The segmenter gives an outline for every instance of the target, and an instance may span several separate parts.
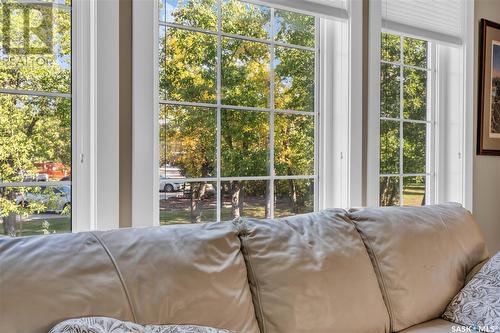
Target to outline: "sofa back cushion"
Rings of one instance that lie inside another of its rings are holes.
[[[65,319],[89,316],[103,316],[145,324],[189,324],[221,328],[240,333],[259,333],[247,279],[246,269],[235,227],[231,222],[225,223],[116,230],[104,232],[84,233],[13,239],[7,238],[0,239],[0,332],[18,333],[46,333],[52,326]]]
[[[261,333],[285,333],[308,332],[314,333],[387,332],[389,324],[388,316],[372,265],[363,243],[353,224],[348,221],[343,210],[329,210],[320,212],[273,220],[242,220],[240,224],[243,252],[249,273],[249,280],[253,295]]]
[[[396,207],[370,208],[351,212],[349,216],[354,222],[364,241],[376,271],[391,319],[391,330],[399,331],[416,324],[439,317],[455,294],[463,287],[467,273],[477,264],[488,256],[484,240],[477,225],[468,211],[456,204],[449,204],[421,207]]]
[[[240,250],[241,244],[237,234],[237,230],[231,222],[182,225],[152,228],[126,229],[95,233],[114,259],[131,302],[137,322],[141,324],[191,324],[226,329],[238,333],[259,333],[249,287],[245,263]]]
[[[111,260],[96,238],[91,233],[79,233],[44,236],[40,237],[14,238],[0,237],[0,332],[19,333],[47,333],[52,326],[65,319],[97,314],[129,321],[134,319],[125,294]]]

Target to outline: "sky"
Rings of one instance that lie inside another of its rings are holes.
[[[493,44],[493,57],[492,61],[493,75],[495,77],[500,77],[500,44],[495,44],[497,43]]]

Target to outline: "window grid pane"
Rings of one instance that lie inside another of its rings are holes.
[[[72,230],[72,198],[71,194],[72,188],[71,175],[72,169],[72,109],[71,88],[72,64],[71,46],[72,38],[71,3],[67,1],[56,6],[45,3],[15,1],[2,3],[4,43],[0,47],[2,58],[0,62],[0,119],[0,152],[2,156],[0,166],[0,203],[3,215],[0,219],[0,235],[23,236],[67,232]],[[38,24],[37,33],[31,31],[23,33],[27,17],[36,16]]]
[[[431,126],[431,117],[429,104],[428,87],[430,70],[429,65],[430,61],[429,42],[384,32],[381,36],[381,81],[380,148],[380,183],[379,202],[380,206],[401,205],[422,205],[429,200],[427,190],[432,174],[429,173],[429,138]]]
[[[182,80],[182,75],[169,79],[168,61],[160,60],[160,101],[160,109],[167,105],[183,107],[189,115],[196,108],[214,108],[216,116],[215,127],[215,171],[212,178],[197,171],[181,179],[180,183],[204,184],[213,180],[213,190],[215,194],[215,220],[219,221],[240,216],[263,217],[283,216],[314,210],[316,175],[316,92],[315,79],[316,75],[318,20],[314,17],[281,10],[277,13],[274,8],[254,5],[234,0],[214,1],[217,27],[204,26],[178,13],[172,14],[161,0],[160,5],[160,37],[165,36],[164,46],[160,45],[160,57],[167,55],[166,46],[173,44],[168,39],[168,31],[172,29],[189,31],[203,39],[202,35],[213,36],[215,51],[215,98],[213,106],[211,99],[190,98],[189,89],[197,88],[194,84],[184,87],[182,82],[173,88],[186,96],[172,95],[166,87]],[[161,193],[161,224],[168,223],[169,197],[180,197],[174,193]],[[160,168],[167,169],[173,166],[164,164],[166,153],[167,142],[166,134],[160,131]],[[288,136],[289,145],[276,151],[276,134],[282,142],[287,139],[275,127],[277,121]],[[211,62],[206,53],[191,56],[203,57],[205,61],[195,61],[201,70],[207,71]],[[185,214],[194,222],[214,220],[203,218],[204,209],[197,209],[196,214]],[[287,172],[276,174],[275,165],[280,161],[291,166]],[[188,192],[190,202],[206,201],[195,192]],[[188,6],[196,6],[199,1],[191,0],[182,5],[184,12]],[[237,16],[222,11],[238,8]],[[169,60],[179,56],[175,49],[169,52],[175,56],[164,57]],[[180,22],[174,19],[179,15],[184,18]],[[274,214],[277,203],[282,208]],[[198,84],[203,86],[204,80],[198,80]],[[180,185],[184,196],[185,186]]]

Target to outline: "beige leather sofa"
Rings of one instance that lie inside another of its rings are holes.
[[[450,300],[463,287],[467,274],[488,257],[483,237],[469,212],[457,205],[441,205],[419,208],[378,208],[347,211],[335,209],[273,221],[243,220],[231,222],[106,231],[19,238],[0,238],[0,333],[42,333],[63,319],[85,316],[106,316],[145,324],[186,323],[225,328],[241,333],[365,333],[401,332],[410,333],[449,333],[457,330],[458,325],[438,319]]]

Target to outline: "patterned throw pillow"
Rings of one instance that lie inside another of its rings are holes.
[[[83,318],[72,319],[61,322],[51,329],[49,333],[233,333],[227,330],[193,325],[142,325],[130,322],[121,321],[116,319],[105,317],[85,317]]]
[[[455,323],[467,326],[479,331],[486,332],[500,332],[500,251],[496,255],[491,258],[471,280],[454,298],[448,306],[442,317]]]

